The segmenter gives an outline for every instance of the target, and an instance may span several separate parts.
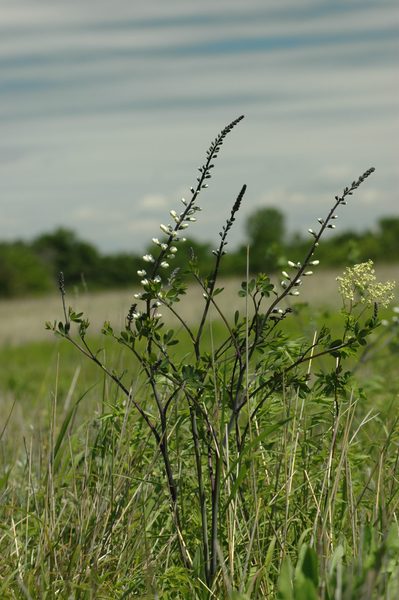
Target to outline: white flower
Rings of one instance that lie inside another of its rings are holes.
[[[141,285],[146,286],[149,284],[149,280],[147,279],[142,279],[141,281]]]
[[[319,265],[320,261],[318,260],[314,260],[309,262],[310,265],[315,265],[313,266]]]
[[[161,244],[159,240],[159,239],[154,237],[153,239],[152,237],[152,242],[157,245],[160,246]]]
[[[135,299],[140,299],[142,298],[142,294],[140,293],[135,293],[134,296]]]
[[[160,246],[163,251],[165,251],[167,249],[168,245],[166,243],[162,243]]]
[[[289,293],[289,294],[293,296],[297,296],[301,293],[300,292],[296,290]]]
[[[296,265],[293,261],[289,260],[288,262],[288,266],[292,267],[296,267]]]
[[[162,281],[160,276],[158,275],[154,278],[154,282],[156,283],[160,283]]]
[[[177,248],[175,246],[171,246],[169,249],[169,252],[173,254],[175,254],[177,252]]]
[[[154,257],[150,254],[147,254],[142,257],[145,262],[154,263],[155,261]]]
[[[188,224],[186,223],[182,223],[179,225],[179,229],[186,229],[188,226]]]
[[[138,270],[137,273],[137,275],[141,276],[139,277],[144,277],[146,275],[146,271],[144,270]]]
[[[302,274],[305,276],[309,276],[313,275],[313,271],[307,271]]]
[[[170,234],[170,226],[167,226],[163,224],[161,224],[160,227],[161,231],[162,231],[167,234]]]
[[[187,220],[191,222],[195,222],[197,219],[194,217],[188,217]]]
[[[160,263],[160,267],[163,268],[167,268],[169,267],[169,263],[165,262],[167,261],[163,261]]]
[[[282,271],[282,275],[287,279],[290,280],[290,277],[286,271]]]
[[[369,260],[365,262],[346,268],[341,278],[337,277],[341,294],[344,299],[356,303],[360,302],[370,306],[376,303],[386,307],[394,299],[394,294],[395,282],[391,281],[383,283],[377,282],[373,265],[373,261]]]
[[[178,224],[181,222],[181,216],[176,213],[176,211],[172,210],[170,213],[175,222]]]

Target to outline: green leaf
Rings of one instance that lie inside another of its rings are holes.
[[[389,529],[388,534],[386,538],[386,546],[388,550],[393,551],[398,554],[399,550],[399,535],[398,526],[396,523],[392,523],[392,524]]]
[[[293,581],[293,571],[291,562],[289,557],[285,557],[283,561],[278,581],[277,588],[277,600],[296,600],[294,596]]]
[[[59,432],[54,446],[53,459],[54,469],[57,470],[62,454],[59,454],[61,447],[62,442],[66,434],[68,428],[75,414],[80,403],[87,394],[94,388],[96,384],[94,384],[89,388],[80,396],[69,410],[66,415],[63,421]]]
[[[302,561],[301,570],[304,576],[312,581],[317,589],[318,583],[318,565],[317,556],[315,550],[306,544],[304,547],[305,548],[303,557]]]
[[[253,450],[259,447],[259,444],[265,439],[267,439],[270,434],[284,425],[292,419],[290,418],[281,421],[264,429],[261,434],[252,440],[249,444],[245,446],[242,454],[235,460],[231,463],[229,472],[226,476],[226,478],[232,475],[231,474],[236,472],[237,465],[239,465],[239,470],[238,475],[233,484],[229,498],[226,501],[226,508],[234,498],[245,476],[250,465],[250,458],[252,458]]]
[[[334,348],[336,348],[342,345],[343,341],[342,339],[336,339],[332,341],[328,347],[330,350],[330,354],[335,357],[339,357],[341,353],[340,354],[340,350],[334,350]]]
[[[294,596],[295,600],[319,600],[319,596],[313,582],[309,579],[300,576],[299,578],[295,580],[294,589]]]
[[[68,310],[69,314],[69,317],[71,321],[79,323],[81,322],[81,317],[83,316],[83,312],[77,313],[75,313],[70,306]]]
[[[113,329],[111,326],[109,321],[105,321],[101,330],[101,333],[104,335],[108,335],[112,336],[114,333]]]
[[[273,559],[274,551],[277,539],[275,535],[272,538],[265,556],[264,565],[265,570],[268,571]]]
[[[224,291],[224,290],[223,286],[222,288],[216,288],[213,292],[213,296],[214,296],[218,295]]]

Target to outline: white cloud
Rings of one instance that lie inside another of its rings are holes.
[[[72,220],[76,220],[78,222],[88,222],[92,224],[99,224],[103,226],[105,224],[119,224],[123,223],[125,216],[121,211],[112,206],[105,207],[95,207],[94,205],[88,206],[80,206],[71,212],[71,216]]]
[[[322,177],[332,182],[342,184],[343,181],[349,181],[350,178],[354,176],[347,164],[331,164],[326,166],[322,168],[320,173]]]
[[[138,205],[146,210],[151,210],[158,209],[167,206],[167,199],[164,195],[158,194],[147,194],[139,200]]]
[[[155,221],[151,219],[144,219],[131,219],[125,223],[124,230],[129,233],[145,233],[147,238],[148,234],[158,235],[159,230]]]
[[[290,36],[294,39],[302,37],[302,44],[307,45],[314,37],[322,45],[321,35],[341,38],[346,32],[355,35],[359,32],[382,29],[391,30],[393,26],[398,24],[398,14],[387,6],[360,11],[352,11],[343,18],[341,13],[337,11],[326,18],[322,16],[300,20],[295,16],[291,19],[288,11],[284,20],[266,7],[259,15],[255,9],[251,13],[246,6],[241,9],[240,19],[229,20],[226,9],[218,11],[219,19],[212,20],[212,15],[206,22],[198,24],[194,21],[183,28],[179,21],[179,15],[175,15],[177,21],[171,23],[160,27],[150,19],[145,26],[140,23],[140,19],[136,14],[125,28],[115,26],[115,16],[102,20],[101,13],[92,16],[86,23],[68,22],[56,20],[43,30],[43,22],[32,23],[29,31],[22,27],[19,35],[17,23],[12,36],[3,36],[1,44],[3,57],[23,57],[28,51],[30,59],[41,56],[46,57],[51,50],[49,61],[57,57],[57,52],[98,50],[104,56],[104,51],[119,50],[139,50],[148,49],[153,55],[157,50],[166,51],[167,56],[171,50],[190,48],[199,43],[204,45],[216,42],[220,44],[230,40],[240,40],[261,38],[278,43],[277,51],[281,50],[280,38]],[[57,27],[57,23],[63,25],[60,32]],[[225,25],[221,28],[220,17]]]
[[[362,197],[362,203],[370,205],[374,205],[374,207],[378,207],[384,199],[384,194],[381,190],[374,188],[368,187],[363,190]]]

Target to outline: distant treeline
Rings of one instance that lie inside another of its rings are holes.
[[[62,227],[51,233],[43,234],[29,243],[21,241],[0,243],[0,297],[9,297],[50,292],[56,289],[58,273],[63,271],[66,286],[92,290],[111,287],[118,288],[136,285],[140,279],[137,273],[144,265],[141,255],[129,253],[102,254],[95,246],[78,238],[74,232]],[[254,212],[246,221],[246,243],[225,255],[222,274],[226,276],[244,276],[246,271],[247,247],[250,246],[250,268],[252,272],[263,272],[270,273],[286,265],[288,259],[298,261],[302,259],[311,240],[298,234],[287,236],[284,215],[276,208],[262,208]],[[326,235],[318,250],[317,257],[323,266],[349,265],[369,259],[382,262],[395,262],[399,260],[399,217],[381,218],[375,231],[354,232],[348,231],[330,236]],[[171,268],[185,268],[195,255],[199,271],[204,274],[209,270],[213,246],[208,243],[202,243],[188,238],[184,243],[180,242]],[[153,244],[143,251],[156,255],[157,247]]]

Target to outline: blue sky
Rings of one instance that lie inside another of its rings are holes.
[[[247,116],[226,142],[209,188],[203,195],[201,218],[189,234],[208,241],[216,235],[243,183],[249,186],[241,216],[232,235],[232,243],[242,242],[245,217],[259,206],[277,206],[286,213],[289,230],[305,230],[327,211],[332,197],[371,165],[378,169],[340,215],[341,229],[372,227],[381,215],[399,215],[398,203],[399,175],[399,7],[397,1],[339,0],[201,0],[155,0],[145,3],[132,0],[90,1],[0,0],[0,239],[29,238],[60,225],[68,227],[106,251],[143,249],[193,183],[209,143],[223,126],[240,114]]]

